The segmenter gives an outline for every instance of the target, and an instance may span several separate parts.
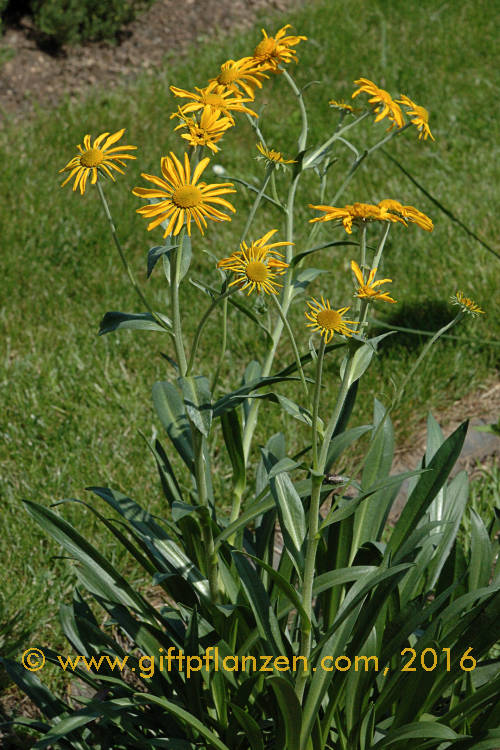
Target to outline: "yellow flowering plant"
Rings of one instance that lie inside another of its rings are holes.
[[[26,509],[78,562],[78,586],[72,606],[63,608],[62,626],[78,653],[129,659],[123,671],[77,671],[90,687],[91,697],[79,707],[51,696],[9,663],[10,673],[25,690],[49,706],[36,747],[119,748],[137,747],[306,750],[473,747],[491,748],[500,677],[475,681],[471,666],[486,657],[497,636],[487,625],[500,615],[500,579],[492,574],[493,546],[467,560],[456,537],[467,499],[467,477],[463,472],[448,480],[466,436],[466,422],[445,439],[431,416],[426,454],[417,470],[393,476],[394,436],[390,416],[430,346],[465,315],[485,312],[460,291],[452,299],[459,312],[430,339],[387,406],[374,398],[373,424],[349,426],[359,384],[385,335],[372,335],[369,315],[374,305],[396,304],[398,279],[380,278],[389,234],[434,229],[431,217],[394,197],[370,203],[368,195],[345,205],[341,199],[360,164],[383,145],[415,126],[422,141],[431,135],[427,111],[403,94],[399,100],[365,77],[355,81],[356,107],[331,99],[336,123],[324,143],[314,143],[304,96],[290,70],[306,37],[292,34],[288,24],[273,34],[267,32],[245,58],[224,62],[207,84],[190,92],[172,85],[179,143],[161,157],[159,174],[141,174],[149,187],[133,186],[145,230],[164,239],[147,253],[148,277],[162,257],[168,291],[168,310],[153,308],[130,268],[104,192],[105,179],[122,170],[134,146],[114,146],[124,132],[85,137],[77,155],[63,169],[82,195],[96,187],[120,257],[142,304],[140,312],[106,312],[101,322],[101,335],[123,328],[165,333],[173,372],[153,386],[153,404],[169,447],[156,437],[148,445],[156,463],[165,500],[165,517],[156,518],[126,495],[110,488],[90,488],[119,518],[110,520],[88,504],[164,597],[161,606],[132,584],[59,513],[29,501]],[[257,110],[259,93],[273,75],[298,105],[300,121],[295,153],[284,155],[266,144]],[[225,134],[245,116],[250,124],[265,168],[258,189],[241,176],[207,183],[207,167],[224,147]],[[267,349],[242,365],[229,390],[221,385],[230,339],[231,309],[265,332]],[[204,285],[190,276],[191,261],[208,244],[216,223],[231,221],[241,228],[240,241],[213,260],[213,282]],[[327,274],[308,265],[313,255],[347,251],[352,273],[352,293],[340,299],[334,271]],[[298,453],[285,431],[262,438],[266,425],[263,403],[298,421],[307,439]],[[390,121],[389,132],[360,153],[348,140],[350,131],[368,118]],[[318,189],[300,201],[308,213],[308,241],[298,245],[295,234],[299,183],[307,171],[319,176]],[[221,347],[216,367],[210,372],[200,351],[205,326],[219,314]],[[190,341],[182,326],[192,294],[202,294],[208,304]],[[346,175],[332,189],[329,167],[338,149],[347,147],[357,155]],[[388,530],[386,521],[404,480],[410,480],[409,496],[398,520]],[[239,184],[253,192],[254,201],[245,219],[234,208]],[[291,324],[290,309],[313,284],[315,296],[306,298],[302,327]],[[280,219],[258,232],[254,218],[268,204],[280,213]],[[325,360],[335,352],[343,355],[338,376],[325,375]],[[105,629],[80,593],[84,590],[109,618]],[[280,196],[274,170],[287,164],[285,193]],[[266,326],[252,304],[271,301]],[[185,655],[192,671],[171,664],[173,653]],[[474,519],[475,551],[484,534],[479,520]],[[290,363],[276,359],[288,344],[294,357]],[[298,381],[301,401],[293,401],[288,387]],[[406,668],[416,657],[421,667],[417,674]],[[334,393],[333,407],[327,408],[326,395]]]

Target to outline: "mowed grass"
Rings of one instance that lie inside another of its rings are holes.
[[[309,145],[319,144],[335,126],[338,116],[328,106],[329,98],[350,98],[355,77],[366,76],[396,95],[403,92],[429,109],[435,143],[419,141],[413,127],[387,148],[423,186],[491,245],[498,236],[498,119],[495,115],[498,92],[493,27],[482,22],[491,12],[491,2],[436,4],[433,0],[335,3],[314,1],[289,16],[257,20],[254,31],[199,43],[180,61],[170,54],[162,72],[110,93],[98,91],[80,104],[66,102],[54,111],[40,112],[29,122],[7,125],[0,135],[2,341],[2,488],[0,589],[11,610],[23,609],[39,643],[56,647],[61,641],[56,615],[59,603],[68,596],[73,578],[68,564],[55,558],[61,551],[35,525],[20,504],[24,498],[47,504],[70,497],[96,502],[83,488],[92,485],[120,488],[157,515],[166,512],[154,464],[138,431],[150,436],[154,426],[161,431],[149,398],[152,383],[175,375],[160,353],[173,354],[169,339],[155,333],[127,332],[97,337],[99,321],[107,310],[142,311],[112,245],[95,189],[83,197],[59,186],[58,170],[71,158],[84,135],[127,128],[123,142],[138,145],[137,159],[106,192],[129,260],[156,310],[165,310],[166,286],[159,263],[149,282],[145,278],[147,249],[161,242],[161,229],[147,235],[145,222],[134,210],[142,203],[131,195],[130,188],[143,183],[139,172],[158,173],[160,157],[171,150],[181,153],[183,143],[169,118],[179,102],[167,90],[171,84],[190,89],[217,74],[220,62],[252,53],[264,22],[270,34],[288,21],[310,40],[298,46],[300,64],[290,68],[300,85],[317,80],[305,93],[310,119]],[[406,327],[435,331],[454,315],[448,297],[460,288],[488,312],[452,331],[460,340],[441,340],[425,360],[394,417],[399,440],[407,440],[428,409],[436,411],[491,379],[499,363],[498,259],[465,234],[430,202],[380,151],[360,168],[340,202],[376,202],[388,196],[416,206],[435,219],[435,230],[431,235],[414,226],[392,228],[382,274],[393,279],[393,293],[400,305],[377,311],[378,317]],[[361,384],[353,423],[369,422],[375,394],[387,404],[426,342],[425,337],[391,336]],[[261,127],[269,144],[293,158],[301,120],[283,79],[275,76],[257,96]],[[210,226],[204,238],[194,235],[191,277],[214,283],[219,277],[203,248],[221,258],[236,248],[253,195],[240,186],[234,201],[238,211],[231,223]],[[221,385],[230,389],[240,382],[243,362],[263,357],[264,340],[254,324],[231,313],[229,324],[230,351],[224,362]],[[242,116],[213,162],[257,185],[263,176],[262,163],[255,160],[255,136]],[[312,283],[309,293],[328,296],[336,308],[349,304],[351,298],[350,248],[337,248],[312,256],[311,264],[333,272]],[[93,543],[119,565],[121,554],[85,508],[72,504],[63,511]],[[308,174],[297,194],[296,249],[304,249],[313,214],[306,204],[319,202],[318,183]],[[306,438],[296,425],[273,406],[261,410],[260,442],[283,428],[289,435],[289,453],[299,449]],[[221,339],[220,318],[216,314],[204,331],[197,374],[212,373]],[[185,333],[190,339],[208,300],[187,282],[182,293]],[[388,124],[369,121],[352,138],[358,148],[372,145],[382,137]],[[339,146],[325,202],[335,193],[353,156]],[[250,237],[258,237],[270,228],[284,229],[281,215],[272,208],[259,213]],[[324,410],[333,403],[338,382],[339,357],[331,357],[325,379]],[[292,308],[291,318],[302,352],[308,351],[302,301]],[[219,502],[227,505],[226,465],[216,458]],[[277,357],[277,370],[292,360],[285,340]],[[331,224],[325,226],[317,240],[332,236]],[[345,238],[342,228],[333,230],[335,240]],[[220,180],[208,167],[207,182]],[[283,190],[286,178],[279,176],[277,188]]]

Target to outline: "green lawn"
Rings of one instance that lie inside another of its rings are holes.
[[[449,3],[351,0],[348,4],[317,0],[288,18],[256,19],[255,29],[232,39],[220,38],[195,46],[181,62],[170,55],[162,72],[113,92],[97,92],[77,105],[68,103],[19,125],[8,124],[0,134],[0,211],[3,249],[0,258],[2,339],[5,343],[2,365],[2,489],[0,589],[11,610],[26,608],[26,622],[34,624],[39,643],[55,646],[59,637],[54,615],[72,580],[66,563],[52,559],[59,552],[27,516],[20,503],[23,497],[47,504],[69,496],[89,500],[86,485],[110,485],[124,491],[158,514],[164,510],[155,467],[137,430],[150,436],[155,419],[149,394],[153,381],[173,375],[160,351],[171,354],[169,340],[154,333],[122,333],[96,337],[100,317],[108,310],[141,311],[108,235],[95,190],[88,190],[83,198],[60,186],[58,171],[71,157],[84,135],[127,128],[123,143],[138,144],[137,159],[107,193],[130,262],[157,310],[165,309],[165,287],[160,265],[145,283],[146,251],[162,239],[159,229],[148,235],[145,222],[134,210],[142,204],[129,191],[143,182],[139,172],[158,173],[160,157],[170,150],[183,150],[169,117],[178,104],[167,88],[172,84],[190,89],[217,74],[220,62],[252,53],[264,22],[270,34],[288,21],[310,40],[298,46],[300,64],[291,68],[300,85],[316,80],[305,95],[310,116],[310,144],[322,142],[338,118],[326,102],[332,98],[349,100],[355,78],[366,76],[395,94],[405,93],[429,109],[435,143],[419,141],[413,128],[388,145],[389,150],[421,184],[491,246],[498,236],[498,92],[493,25],[483,21],[491,15],[491,1]],[[357,173],[340,202],[376,202],[388,196],[416,206],[434,219],[436,229],[431,235],[413,226],[392,230],[383,273],[393,279],[393,295],[400,301],[396,311],[379,310],[398,326],[436,330],[453,315],[447,299],[460,288],[488,313],[454,330],[460,340],[440,341],[419,371],[395,416],[399,440],[406,439],[428,409],[438,410],[492,378],[499,363],[498,260],[441,212],[378,151]],[[425,337],[392,336],[361,385],[354,424],[369,420],[375,393],[386,403],[423,347]],[[260,125],[270,145],[293,157],[300,120],[293,101],[284,100],[285,82],[276,76],[256,98],[262,113]],[[235,219],[226,225],[211,224],[205,238],[193,237],[192,277],[214,282],[218,276],[203,248],[222,258],[236,247],[252,197],[244,188],[238,188]],[[242,117],[237,128],[225,137],[222,150],[212,162],[257,184],[263,176],[250,127]],[[230,316],[229,334],[234,348],[224,364],[222,385],[234,386],[241,377],[240,359],[258,358],[262,339],[250,323]],[[339,248],[317,256],[315,265],[338,269],[338,277],[326,291],[315,281],[309,292],[328,295],[336,307],[347,305],[350,296],[349,249]],[[297,195],[297,247],[303,246],[312,214],[306,204],[318,202],[317,184],[308,176]],[[212,371],[221,337],[218,316],[205,328],[199,372]],[[113,557],[113,547],[83,508],[71,507],[64,512]],[[183,298],[186,334],[191,335],[207,302],[187,284]],[[358,147],[377,142],[388,125],[368,119],[354,139]],[[251,235],[256,239],[269,228],[283,229],[280,215],[272,208],[258,217]],[[328,194],[333,195],[352,156],[340,147]],[[302,303],[293,308],[292,320],[303,352],[308,350]],[[284,427],[280,413],[268,407],[261,438]],[[333,399],[339,360],[332,358],[327,370]],[[277,358],[280,366],[292,359],[285,341]],[[298,450],[303,436],[294,423],[289,425]],[[328,237],[328,224],[319,237]]]

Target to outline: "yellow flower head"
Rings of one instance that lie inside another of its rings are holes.
[[[331,309],[330,302],[321,297],[321,304],[314,297],[311,302],[307,302],[309,309],[305,313],[306,318],[312,322],[305,324],[315,331],[319,331],[324,338],[327,345],[335,332],[349,337],[356,332],[356,327],[359,322],[342,319],[344,315],[351,307],[346,307],[335,310]],[[352,330],[349,326],[353,326]]]
[[[128,145],[110,148],[115,143],[122,137],[125,130],[123,129],[111,135],[107,132],[98,136],[92,144],[90,135],[84,135],[83,144],[77,146],[79,154],[71,159],[59,172],[71,172],[61,185],[61,187],[65,185],[75,176],[73,191],[79,189],[83,196],[89,174],[92,174],[91,184],[96,184],[99,171],[107,175],[114,181],[115,179],[109,168],[124,174],[123,170],[118,165],[125,167],[124,159],[133,159],[137,157],[123,152],[136,149],[136,146]]]
[[[319,222],[325,222],[340,219],[347,233],[352,234],[352,223],[361,224],[367,221],[384,221],[405,223],[401,218],[389,212],[388,210],[375,205],[363,203],[355,203],[342,208],[332,207],[324,205],[315,205],[309,204],[309,207],[324,212],[324,216],[314,218],[310,220],[310,223]]]
[[[234,207],[220,195],[234,192],[232,183],[207,184],[198,180],[210,161],[208,157],[201,160],[196,167],[192,175],[188,155],[184,153],[184,167],[172,151],[169,156],[163,157],[161,163],[162,178],[143,173],[141,176],[155,185],[154,189],[137,187],[132,190],[133,194],[142,198],[153,199],[157,201],[136,210],[145,217],[153,219],[148,226],[148,232],[163,222],[169,220],[164,235],[178,235],[186,221],[188,234],[191,235],[191,220],[193,219],[202,234],[207,226],[206,217],[215,221],[231,220],[230,217],[214,206],[222,206],[235,213]]]
[[[422,212],[412,206],[406,206],[395,200],[391,199],[385,199],[378,204],[381,209],[397,213],[406,220],[415,223],[426,231],[433,231],[434,226],[432,220]]]
[[[296,160],[288,160],[284,159],[281,152],[266,148],[262,143],[258,143],[257,148],[262,156],[256,157],[258,159],[264,159],[269,166],[278,167],[281,165],[284,165],[296,163]]]
[[[287,242],[268,243],[277,230],[268,231],[264,236],[248,245],[244,242],[240,243],[240,250],[233,253],[228,257],[221,260],[217,263],[217,267],[234,272],[237,276],[228,286],[236,285],[242,290],[248,289],[248,294],[254,291],[276,294],[282,285],[276,281],[276,277],[285,273],[289,265],[280,259],[284,256],[273,248],[294,244]]]
[[[253,99],[249,98],[244,98],[239,95],[235,96],[233,92],[224,87],[219,85],[216,81],[212,81],[208,86],[202,89],[195,87],[197,93],[187,91],[170,85],[170,89],[176,97],[191,99],[192,101],[187,103],[180,108],[183,114],[188,114],[207,107],[213,111],[218,110],[224,115],[233,120],[231,112],[244,112],[255,117],[259,116],[253,111],[243,105]],[[171,118],[178,116],[178,113],[174,113]]]
[[[345,114],[354,114],[356,110],[353,106],[347,103],[342,100],[338,101],[333,99],[328,102],[331,107]]]
[[[470,314],[474,317],[476,317],[480,314],[485,314],[485,311],[481,310],[477,304],[471,299],[465,296],[461,291],[457,291],[456,295],[451,296],[452,304],[460,306],[462,312]]]
[[[401,98],[397,101],[407,107],[407,114],[411,118],[411,123],[415,125],[419,131],[419,140],[423,138],[425,141],[429,135],[432,140],[435,140],[430,130],[428,122],[429,117],[428,112],[424,107],[417,105],[406,95],[401,95]]]
[[[245,57],[237,61],[229,60],[221,65],[221,71],[216,78],[210,79],[210,83],[214,82],[222,88],[232,93],[236,96],[247,95],[250,99],[254,99],[254,87],[262,88],[262,80],[270,77],[259,69],[259,66],[252,57]]]
[[[262,65],[262,69],[276,72],[280,63],[288,63],[293,61],[297,62],[297,54],[293,47],[303,40],[307,40],[306,36],[286,36],[286,30],[292,26],[288,24],[283,27],[274,36],[268,36],[267,32],[263,29],[262,30],[264,37],[254,50],[253,55],[254,61]]]
[[[182,121],[175,129],[187,128],[187,132],[182,134],[181,137],[187,140],[189,144],[194,147],[199,146],[207,146],[212,152],[217,153],[219,149],[215,144],[219,141],[227,130],[234,126],[234,121],[228,117],[222,116],[220,110],[216,110],[206,107],[198,117],[189,117],[183,113],[180,109],[177,115]]]
[[[367,78],[359,78],[354,83],[360,87],[351,95],[353,99],[361,93],[366,93],[370,95],[369,103],[373,105],[376,116],[375,122],[381,121],[384,117],[388,117],[392,124],[388,129],[389,131],[394,127],[402,128],[404,125],[404,120],[402,112],[399,106],[386,90],[380,88]]]
[[[372,269],[369,274],[367,281],[365,283],[362,272],[356,261],[352,260],[351,263],[351,268],[354,273],[359,284],[360,285],[355,295],[359,298],[363,298],[371,301],[378,299],[391,303],[395,303],[398,302],[389,296],[389,292],[377,289],[375,288],[383,284],[392,282],[392,279],[383,279],[376,281],[374,281],[377,269]]]

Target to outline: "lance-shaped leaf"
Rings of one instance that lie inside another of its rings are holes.
[[[221,415],[221,424],[227,452],[231,463],[233,474],[233,487],[238,492],[243,492],[246,482],[246,471],[242,438],[242,431],[238,415],[236,410],[232,410],[226,412]]]
[[[208,437],[210,430],[212,417],[211,393],[207,378],[203,376],[191,376],[178,378],[178,382],[181,388],[187,415],[191,421],[203,436]]]
[[[429,506],[445,482],[461,451],[467,430],[468,422],[466,421],[455,430],[441,446],[435,454],[410,495],[394,530],[389,543],[389,548],[392,553],[396,552],[403,542],[414,529]]]
[[[153,386],[152,393],[154,406],[162,424],[179,454],[191,471],[193,471],[194,454],[191,431],[184,404],[178,391],[173,384],[167,381],[158,381]]]
[[[150,331],[165,332],[167,328],[171,328],[171,319],[160,313],[155,313],[165,324],[165,328],[157,322],[151,313],[126,313],[114,311],[110,311],[105,314],[100,323],[99,335],[103,335],[118,330],[145,330]]]

